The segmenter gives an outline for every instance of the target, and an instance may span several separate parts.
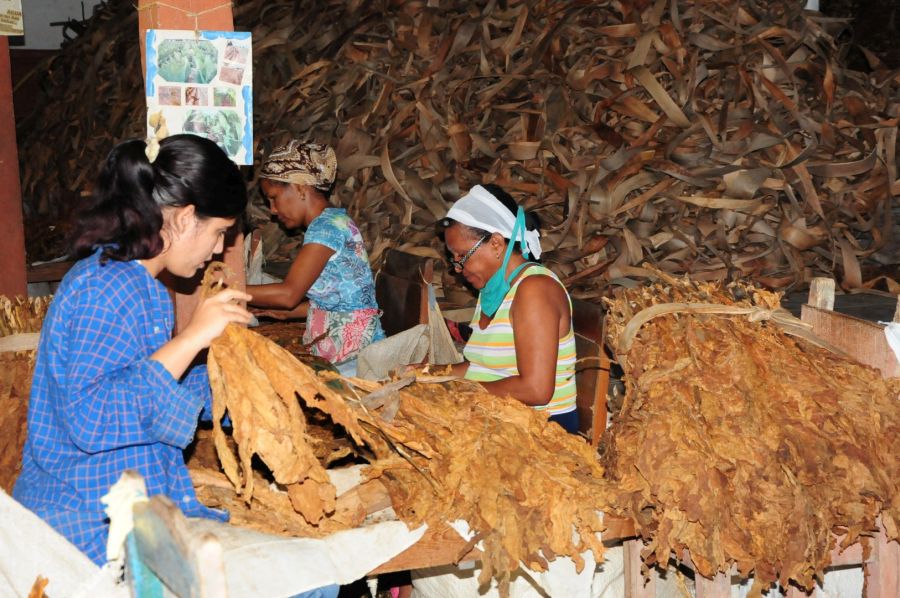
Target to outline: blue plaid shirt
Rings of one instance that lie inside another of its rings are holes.
[[[137,470],[145,479],[149,495],[166,494],[188,515],[227,520],[227,513],[206,508],[198,502],[184,460],[183,449],[192,441],[200,412],[209,405],[210,389],[205,366],[195,367],[179,382],[158,362],[148,357],[172,338],[173,306],[166,288],[136,261],[99,263],[99,252],[77,263],[62,281],[43,325],[33,378],[28,417],[28,435],[23,458],[23,467],[12,495],[51,525],[98,564],[104,563],[108,521],[100,500],[125,469]]]

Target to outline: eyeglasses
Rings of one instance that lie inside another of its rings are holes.
[[[458,271],[462,271],[468,261],[479,247],[487,240],[491,237],[491,234],[487,234],[475,243],[459,261],[452,258],[449,259],[450,265]]]

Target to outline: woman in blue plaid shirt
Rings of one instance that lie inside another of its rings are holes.
[[[238,168],[214,142],[196,136],[175,135],[152,147],[139,140],[126,141],[112,150],[102,170],[92,199],[75,224],[74,253],[81,259],[64,278],[44,322],[36,362],[28,415],[28,435],[21,472],[13,496],[49,523],[99,565],[104,562],[108,522],[100,499],[126,468],[136,470],[145,478],[149,494],[167,494],[188,515],[226,519],[228,514],[207,509],[197,501],[181,451],[193,440],[199,414],[211,396],[205,366],[189,368],[194,358],[232,322],[247,323],[251,315],[234,300],[248,300],[249,295],[230,289],[202,302],[185,330],[173,338],[173,306],[167,290],[156,278],[165,270],[177,277],[192,278],[214,254],[222,252],[225,233],[246,207],[246,189]]]

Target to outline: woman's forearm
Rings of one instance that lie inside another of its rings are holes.
[[[460,377],[464,377],[468,369],[469,365],[468,361],[465,360],[456,364],[452,364],[450,374],[454,376]]]
[[[171,374],[174,379],[180,379],[199,353],[204,347],[192,337],[188,335],[180,334],[166,343],[151,355],[150,359],[160,362],[167,371]]]
[[[251,285],[247,287],[247,291],[252,297],[249,303],[255,306],[289,310],[293,310],[303,299],[323,271],[328,261],[335,253],[333,249],[317,243],[307,243],[302,247],[283,282],[261,285]]]
[[[540,406],[548,404],[553,396],[554,384],[543,384],[528,380],[518,375],[490,382],[479,382],[489,393],[499,396],[509,396],[529,406]]]
[[[248,303],[255,306],[289,310],[294,309],[300,302],[303,298],[303,294],[297,292],[295,288],[285,282],[260,285],[249,285],[245,291],[253,297]]]

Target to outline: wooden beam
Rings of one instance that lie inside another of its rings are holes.
[[[59,282],[76,262],[68,261],[41,264],[37,266],[27,268],[27,283],[53,282]]]
[[[0,294],[8,296],[27,295],[25,245],[21,190],[19,172],[10,60],[8,37],[0,34],[0,132],[0,212],[0,273]]]
[[[232,2],[227,0],[169,0],[163,3],[156,0],[138,0],[139,23],[142,71],[146,74],[145,53],[145,41],[147,29],[197,30],[233,31],[233,23]]]
[[[219,598],[227,595],[222,545],[216,537],[209,533],[195,534],[190,531],[185,517],[177,506],[166,496],[158,495],[145,502],[134,504],[134,527],[129,544],[129,561],[135,565],[134,570],[139,571],[144,566],[150,571],[141,576],[152,585],[154,576],[177,596],[196,598]]]
[[[228,0],[169,0],[162,2],[155,0],[139,0],[137,7],[139,15],[139,34],[143,72],[146,74],[145,53],[144,48],[147,29],[234,31],[233,23],[232,2]],[[199,301],[199,290],[194,279],[188,285],[170,278],[163,281],[174,291],[176,331],[183,330],[190,320]],[[246,287],[246,280],[243,255],[244,251],[243,236],[236,230],[232,230],[229,236],[231,242],[227,244],[222,258],[233,274],[228,280],[228,286],[242,289]]]
[[[696,598],[730,598],[731,594],[731,581],[729,575],[722,573],[717,573],[714,578],[708,579],[697,573],[695,576],[695,594]]]

